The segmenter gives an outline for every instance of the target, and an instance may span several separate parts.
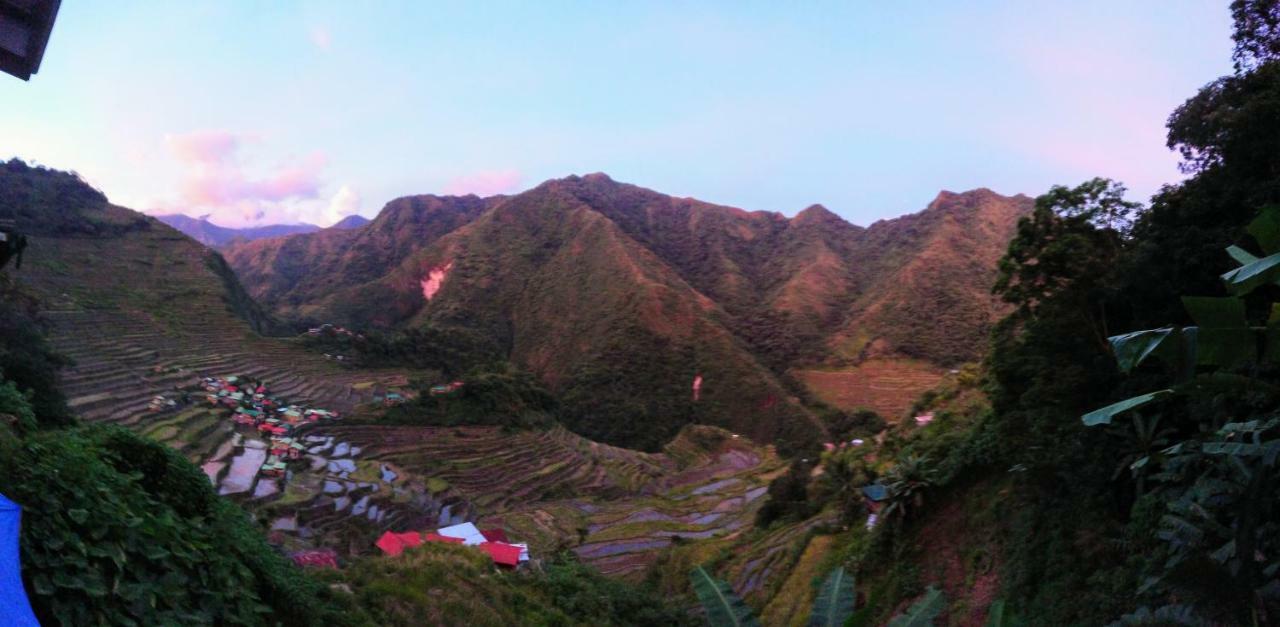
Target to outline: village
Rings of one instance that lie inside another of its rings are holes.
[[[207,405],[234,426],[231,438],[201,467],[222,496],[248,495],[252,501],[293,500],[311,495],[331,497],[334,511],[366,520],[376,527],[391,526],[385,509],[371,502],[372,494],[384,489],[393,501],[421,500],[412,487],[403,485],[401,473],[391,465],[357,459],[363,448],[323,435],[315,426],[340,420],[343,416],[337,411],[290,402],[273,394],[266,380],[240,375],[205,376],[171,396],[155,395],[147,409],[153,413],[166,413],[189,405]],[[480,529],[464,519],[466,509],[453,514],[447,505],[440,517],[441,527],[424,533],[385,531],[372,545],[390,558],[427,541],[473,546],[489,555],[497,567],[514,568],[529,560],[528,543],[511,543],[502,529]],[[271,539],[301,567],[338,568],[340,554],[332,548],[312,546],[296,537],[311,535],[299,525],[297,513],[276,518],[271,524]],[[391,407],[414,399],[414,391],[390,386],[378,395],[380,406]],[[452,393],[465,385],[459,380],[430,387],[429,394],[436,396]],[[362,475],[361,465],[376,465],[376,481]]]

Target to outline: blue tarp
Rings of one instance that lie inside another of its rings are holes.
[[[23,584],[21,574],[19,541],[21,510],[17,504],[0,495],[0,624],[17,627],[40,626],[32,612]]]
[[[879,502],[888,499],[888,492],[886,486],[879,484],[872,484],[861,488],[865,496],[873,501]]]

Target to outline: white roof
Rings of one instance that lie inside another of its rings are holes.
[[[463,539],[463,545],[470,546],[478,545],[487,541],[477,527],[473,523],[468,522],[438,529],[437,534],[444,536]]]

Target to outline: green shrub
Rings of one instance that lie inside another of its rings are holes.
[[[34,610],[44,624],[88,625],[219,624],[315,624],[333,619],[317,585],[267,545],[259,530],[237,506],[215,495],[205,475],[174,451],[113,426],[42,431],[19,441],[7,441],[0,453],[0,491],[24,507],[24,521],[21,542],[24,577]]]

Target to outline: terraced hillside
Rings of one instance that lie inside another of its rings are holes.
[[[806,369],[794,371],[795,376],[822,401],[835,407],[850,410],[865,408],[874,410],[887,420],[894,421],[900,419],[922,393],[936,386],[943,378],[943,370],[926,362],[915,360],[873,358],[851,367],[835,369]]]
[[[364,455],[390,463],[427,483],[449,489],[474,507],[481,524],[507,528],[510,535],[529,542],[536,553],[568,547],[609,575],[641,574],[675,538],[696,539],[731,536],[749,528],[770,480],[783,466],[774,452],[712,427],[688,427],[659,454],[647,454],[592,442],[564,430],[508,432],[496,427],[396,427],[333,425],[325,432],[360,447]]]
[[[213,253],[159,223],[147,222],[150,227],[115,238],[38,238],[28,250],[29,262],[18,278],[44,296],[51,340],[57,349],[75,360],[75,365],[64,371],[62,383],[72,409],[87,420],[132,424],[144,418],[149,401],[200,375],[238,373],[270,378],[280,393],[300,401],[312,402],[342,410],[373,399],[384,381],[404,376],[394,371],[353,373],[285,341],[262,337],[232,311],[224,279],[215,272]]]
[[[227,408],[203,405],[198,384],[203,377],[233,375],[269,381],[273,396],[341,412],[380,398],[387,388],[406,385],[411,373],[399,370],[350,371],[289,341],[260,335],[274,324],[245,294],[220,256],[159,221],[108,203],[104,197],[70,174],[12,164],[1,172],[0,204],[20,217],[19,225],[31,238],[23,268],[12,275],[41,299],[52,345],[75,362],[60,373],[61,387],[73,412],[85,421],[121,425],[171,445],[204,467],[216,484],[238,471],[245,475],[236,486],[219,490],[235,498],[257,499],[287,497],[300,504],[327,493],[322,479],[303,477],[289,490],[256,480],[262,460],[248,468],[266,444],[250,430],[236,430]],[[396,518],[384,516],[373,522],[392,525]],[[426,501],[414,511],[436,512]]]

